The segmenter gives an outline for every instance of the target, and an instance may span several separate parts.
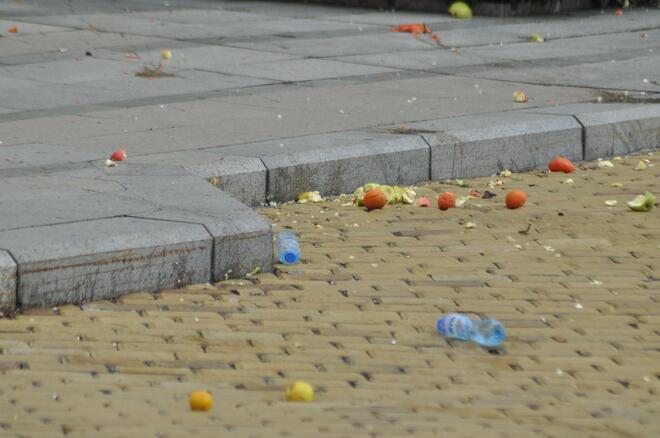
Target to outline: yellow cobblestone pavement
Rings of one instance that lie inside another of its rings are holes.
[[[660,436],[660,207],[648,213],[629,212],[625,202],[647,189],[660,196],[660,161],[655,154],[612,161],[614,168],[600,168],[589,162],[570,175],[540,172],[467,180],[469,187],[433,183],[417,187],[418,194],[432,196],[449,189],[464,197],[470,188],[497,193],[493,199],[473,199],[464,207],[446,211],[402,205],[371,212],[345,205],[348,196],[319,204],[292,204],[260,210],[275,224],[275,231],[290,227],[302,236],[302,263],[242,280],[125,296],[117,300],[29,312],[0,322],[0,436],[107,436],[112,437],[249,436],[438,436],[643,437]],[[453,310],[502,320],[509,336],[501,351],[487,351],[473,344],[446,340],[435,332],[436,318]],[[317,389],[313,403],[286,403],[283,390],[293,380],[307,380]],[[211,412],[189,412],[187,394],[196,389],[211,390],[215,400]],[[503,208],[504,194],[516,187],[530,195],[526,206],[515,211]],[[641,158],[655,165],[641,171],[632,170]],[[605,200],[618,200],[618,206],[605,206]],[[490,188],[489,182],[498,180],[504,184]]]

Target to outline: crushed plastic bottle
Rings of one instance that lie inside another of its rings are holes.
[[[437,331],[447,337],[467,341],[472,341],[484,347],[497,347],[502,344],[506,337],[505,329],[501,323],[494,319],[472,320],[467,316],[463,314],[452,313],[446,315],[437,321],[436,327]]]
[[[280,263],[290,265],[299,262],[300,258],[300,249],[298,239],[294,233],[287,231],[283,231],[278,236],[277,244],[278,258]]]

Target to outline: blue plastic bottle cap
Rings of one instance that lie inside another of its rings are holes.
[[[295,263],[297,258],[295,253],[291,252],[287,252],[286,254],[285,252],[284,258],[285,262],[290,264]]]

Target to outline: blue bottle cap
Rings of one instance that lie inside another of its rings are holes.
[[[286,263],[291,264],[295,263],[297,261],[297,257],[295,253],[293,252],[286,252],[284,256],[284,259]]]

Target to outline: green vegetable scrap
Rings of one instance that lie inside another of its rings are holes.
[[[653,207],[656,201],[656,197],[648,191],[643,194],[645,195],[640,195],[631,201],[627,203],[630,209],[634,211],[641,212],[646,212],[650,211]]]

